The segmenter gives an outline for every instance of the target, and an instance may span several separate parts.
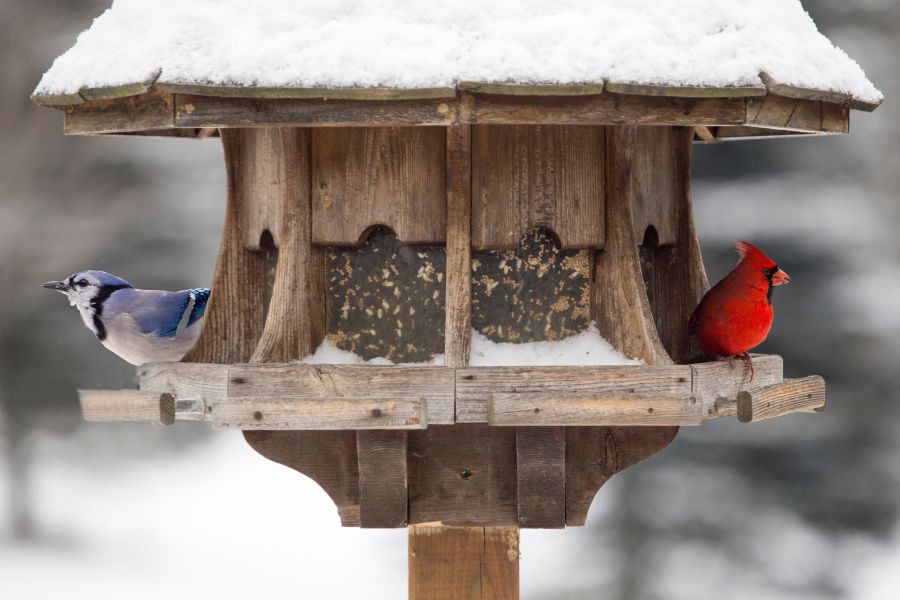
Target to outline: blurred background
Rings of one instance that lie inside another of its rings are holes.
[[[134,370],[99,345],[62,298],[39,285],[88,267],[109,270],[145,288],[181,289],[210,283],[223,217],[225,172],[218,140],[63,137],[61,113],[33,106],[28,97],[43,71],[109,3],[96,0],[3,1],[0,5],[0,369],[0,597],[13,599],[84,598],[193,598],[403,598],[406,593],[406,532],[343,530],[326,494],[304,477],[255,455],[236,432],[216,432],[191,422],[164,429],[142,426],[84,424],[80,418],[74,389],[134,386]],[[804,1],[823,33],[857,60],[888,99],[874,114],[853,112],[850,136],[695,146],[694,202],[709,279],[718,281],[736,262],[732,241],[741,237],[758,243],[792,275],[792,285],[777,290],[775,331],[760,351],[784,355],[787,377],[821,373],[829,384],[829,410],[820,416],[791,416],[750,426],[727,418],[683,430],[668,450],[614,478],[597,496],[586,528],[522,534],[522,597],[528,599],[883,599],[896,597],[900,582],[900,239],[896,233],[900,218],[900,0]]]

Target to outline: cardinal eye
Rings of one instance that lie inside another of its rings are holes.
[[[772,267],[763,271],[764,275],[768,278],[771,278],[778,270],[778,266],[776,265]]]

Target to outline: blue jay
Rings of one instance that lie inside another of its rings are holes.
[[[44,283],[43,287],[56,290],[66,295],[71,305],[78,310],[84,323],[104,346],[131,364],[136,365],[153,362],[179,361],[197,340],[211,289],[199,288],[174,292],[136,289],[126,281],[103,271],[85,270],[74,274],[64,280]]]

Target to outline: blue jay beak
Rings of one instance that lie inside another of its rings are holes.
[[[65,282],[59,281],[53,281],[42,284],[42,287],[55,290],[64,293],[68,291],[69,287]]]

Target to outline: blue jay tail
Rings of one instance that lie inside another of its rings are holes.
[[[52,281],[42,284],[42,287],[49,289],[52,289],[57,291],[64,292],[68,290],[69,286],[65,282],[61,281]]]

